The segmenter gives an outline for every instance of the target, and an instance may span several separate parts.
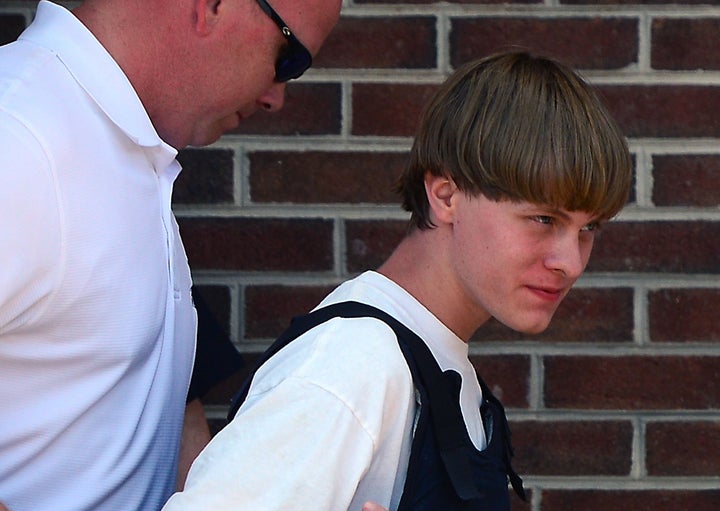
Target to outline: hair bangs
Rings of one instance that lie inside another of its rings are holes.
[[[412,213],[411,223],[421,229],[432,227],[424,184],[424,174],[443,175],[453,180],[460,190],[470,195],[482,194],[493,200],[525,201],[571,211],[586,211],[602,221],[614,217],[626,204],[632,180],[632,161],[624,136],[591,87],[576,73],[555,61],[521,52],[492,56],[468,63],[451,75],[425,109],[406,169],[397,188],[403,195],[403,207]]]
[[[563,73],[554,68],[515,71],[516,83],[511,87],[506,86],[483,90],[484,100],[476,103],[487,105],[484,110],[476,111],[474,119],[465,123],[466,133],[473,134],[461,142],[462,156],[452,159],[457,171],[454,177],[460,188],[472,194],[480,193],[494,200],[506,199],[530,202],[573,211],[584,211],[595,214],[599,219],[608,219],[616,215],[627,202],[631,161],[626,141],[609,115],[602,107],[590,108],[586,105],[599,105],[599,101],[588,87],[573,75]],[[536,66],[543,62],[531,62]],[[542,81],[536,78],[545,75]],[[508,122],[514,119],[523,122]]]

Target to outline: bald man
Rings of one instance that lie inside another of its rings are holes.
[[[191,276],[171,205],[172,184],[181,170],[175,156],[182,147],[208,145],[258,110],[278,111],[283,105],[286,82],[303,74],[340,15],[339,0],[232,0],[87,0],[72,10],[42,0],[34,20],[17,41],[0,48],[0,219],[0,346],[0,410],[0,500],[14,511],[158,510],[176,488],[178,465],[186,466],[198,449],[183,450],[189,460],[179,460],[187,391],[195,352],[196,316],[191,297]]]

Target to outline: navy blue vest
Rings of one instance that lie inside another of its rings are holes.
[[[420,395],[420,415],[413,439],[407,475],[398,511],[508,511],[510,507],[508,488],[508,478],[516,493],[525,501],[525,495],[521,479],[514,471],[510,462],[513,454],[508,423],[502,404],[493,395],[485,383],[478,377],[484,399],[480,409],[488,444],[485,450],[477,451],[469,438],[459,405],[460,375],[454,371],[442,371],[424,342],[413,332],[387,313],[369,305],[356,302],[343,302],[325,307],[293,319],[290,326],[263,355],[241,389],[233,398],[227,419],[231,421],[246,398],[253,375],[261,365],[284,346],[310,329],[335,317],[374,317],[383,321],[393,329],[412,374],[414,383]]]

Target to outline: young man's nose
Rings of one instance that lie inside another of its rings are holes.
[[[551,251],[546,257],[545,264],[548,269],[561,272],[565,276],[573,279],[577,278],[581,275],[585,268],[591,246],[586,246],[587,242],[582,242],[577,236],[569,235],[559,237],[553,245]]]
[[[259,97],[257,101],[261,109],[271,112],[277,112],[284,106],[286,83],[274,83],[263,95]]]

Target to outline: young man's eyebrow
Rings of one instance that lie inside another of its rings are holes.
[[[527,211],[533,213],[541,213],[564,218],[570,218],[566,211],[556,207],[542,204],[534,203],[530,202],[523,208]]]
[[[527,207],[528,210],[544,213],[549,215],[558,217],[564,220],[568,220],[570,217],[567,210],[553,206],[551,206],[540,204],[536,204],[530,203]],[[598,224],[602,223],[607,220],[603,218],[599,215],[597,215],[592,217],[585,225],[594,224]]]

